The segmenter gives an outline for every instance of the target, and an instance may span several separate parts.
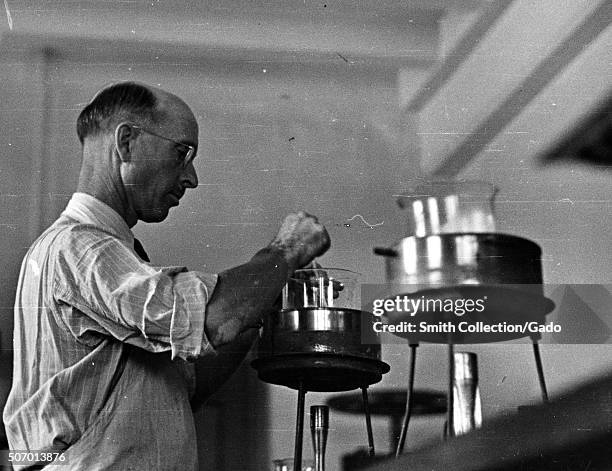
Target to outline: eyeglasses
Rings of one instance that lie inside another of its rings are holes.
[[[187,149],[186,153],[181,157],[181,162],[184,169],[192,162],[195,157],[196,153],[196,149],[194,146],[180,142],[170,138],[157,134],[137,125],[131,124],[132,128],[138,129],[146,133],[159,138],[172,142],[182,147]]]

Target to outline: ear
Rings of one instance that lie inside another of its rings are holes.
[[[122,162],[128,162],[132,159],[131,153],[133,140],[135,136],[135,133],[132,127],[127,123],[120,123],[115,130],[115,145],[119,156]]]

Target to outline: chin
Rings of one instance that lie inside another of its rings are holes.
[[[140,220],[147,223],[155,223],[164,221],[167,217],[169,213],[169,208],[160,209],[152,209],[143,211],[139,217]]]

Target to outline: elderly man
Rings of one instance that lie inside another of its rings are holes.
[[[215,275],[175,267],[163,268],[151,266],[130,229],[139,221],[162,222],[188,189],[199,184],[193,164],[198,142],[198,127],[192,111],[181,99],[166,92],[136,83],[120,83],[102,90],[80,114],[76,129],[84,151],[78,188],[61,217],[33,243],[22,264],[15,304],[14,367],[13,386],[3,415],[11,450],[63,451],[62,469],[96,470],[100,469],[197,470],[197,458],[192,408],[202,403],[237,367],[252,344],[264,315],[271,310],[289,275],[329,249],[328,231],[312,216],[301,212],[287,216],[274,240],[245,264]]]

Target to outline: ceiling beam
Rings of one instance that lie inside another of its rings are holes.
[[[494,111],[490,113],[474,131],[438,165],[433,174],[440,177],[450,177],[455,176],[471,162],[493,139],[500,132],[577,56],[604,30],[609,26],[611,20],[610,13],[610,4],[604,2],[597,8],[545,58],[538,65],[520,84],[516,86]]]
[[[607,0],[542,0],[536,3],[526,0],[515,0],[506,5],[496,5],[499,10],[487,11],[488,16],[482,24],[476,22],[476,31],[468,31],[457,47],[455,52],[448,55],[438,71],[413,99],[410,107],[405,109],[408,114],[417,113],[420,162],[425,174],[445,177],[457,175],[511,122],[579,56],[583,55],[610,23],[612,6]],[[599,44],[592,46],[601,52],[606,45]]]
[[[474,25],[459,41],[452,49],[444,60],[432,74],[406,106],[408,112],[418,112],[439,90],[443,85],[453,74],[461,64],[472,52],[484,36],[512,2],[514,0],[501,0],[491,4],[485,8]]]

